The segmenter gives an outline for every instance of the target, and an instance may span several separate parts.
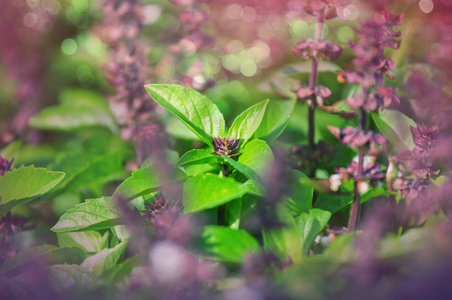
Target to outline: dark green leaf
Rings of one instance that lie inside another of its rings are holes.
[[[42,168],[36,168],[32,165],[27,167],[21,167],[6,173],[0,177],[0,216],[4,214],[17,204],[22,204],[32,200],[37,197],[46,193],[53,188],[64,178],[65,174],[61,172],[52,172]]]
[[[209,174],[201,174],[191,178],[187,179],[184,185],[183,194],[184,213],[192,213],[218,206],[240,197],[246,193],[246,190],[243,185],[232,178],[220,177],[214,174],[207,173]]]
[[[225,125],[223,116],[214,103],[205,96],[193,89],[177,85],[150,84],[145,86],[146,89],[156,102],[180,119],[183,123],[206,143],[212,145],[211,137],[224,136]]]
[[[241,139],[241,143],[245,144],[248,140],[254,133],[257,129],[261,123],[267,107],[269,100],[266,100],[254,105],[247,109],[238,116],[237,116],[229,130],[228,135],[230,137]]]
[[[67,288],[75,286],[78,288],[81,286],[90,285],[97,285],[101,283],[100,279],[96,275],[82,267],[78,265],[68,265],[54,265],[49,267],[50,273],[53,279],[58,286],[62,288]]]
[[[313,188],[305,182],[309,181],[309,179],[305,174],[297,170],[290,170],[290,178],[289,183],[290,193],[290,197],[301,211],[307,212],[312,208]]]
[[[103,198],[89,199],[82,203],[77,205],[73,208],[69,210],[62,216],[60,218],[58,222],[51,230],[55,232],[85,231],[106,229],[115,226],[118,221],[119,221],[120,217],[119,211],[115,209],[111,206],[109,197],[101,197]]]
[[[204,246],[204,250],[209,254],[213,256],[212,258],[228,262],[241,263],[247,253],[256,253],[261,251],[259,244],[256,239],[247,232],[243,230],[236,230],[226,227],[209,225],[204,227],[204,231],[202,235]]]

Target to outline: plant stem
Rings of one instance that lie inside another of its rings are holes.
[[[221,204],[223,205],[218,206],[217,215],[217,224],[220,226],[224,226],[225,224],[225,213],[226,209],[225,204]],[[226,163],[222,163],[224,164],[221,164],[221,170],[224,177],[228,177],[230,175],[231,171]]]
[[[355,181],[354,182],[354,196],[350,213],[349,224],[349,231],[351,232],[356,230],[359,221],[361,208],[361,196],[358,188],[360,181],[360,179],[363,173],[364,155],[365,155],[363,147],[360,146],[358,156],[358,167]],[[367,126],[367,112],[361,108],[361,130],[366,130]]]
[[[313,151],[316,149],[315,138],[315,107],[317,106],[316,99],[317,96],[314,93],[311,97],[311,104],[309,105],[308,116],[308,120],[309,124],[308,128],[308,138],[311,151]],[[312,66],[310,76],[309,88],[313,90],[317,87],[318,70],[318,63],[319,59],[318,59],[316,51],[313,52]],[[318,20],[316,28],[315,41],[320,42],[322,38],[323,29],[324,21],[324,13],[322,10],[318,15]]]

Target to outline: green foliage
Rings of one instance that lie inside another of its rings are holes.
[[[105,271],[110,269],[114,267],[119,261],[123,256],[128,242],[122,242],[113,248],[109,249],[105,249],[85,259],[80,266],[90,272],[97,275],[102,275]]]
[[[103,198],[89,199],[82,203],[77,205],[73,208],[69,210],[62,216],[60,218],[58,222],[51,230],[58,233],[62,232],[79,231],[86,231],[107,229],[113,227],[119,221],[120,217],[119,211],[111,206],[110,203],[111,199],[108,197],[101,197]]]
[[[269,100],[266,100],[254,105],[246,110],[238,116],[236,118],[230,128],[228,134],[229,137],[233,137],[241,140],[241,145],[245,144],[259,127],[263,119]]]
[[[79,248],[85,252],[96,253],[100,251],[108,246],[108,233],[103,236],[97,231],[86,231],[84,232],[63,232],[57,233],[58,243],[60,247],[75,247]]]
[[[256,239],[244,230],[236,230],[225,227],[210,225],[212,226],[205,226],[202,236],[203,242],[203,249],[207,252],[209,257],[215,259],[228,262],[241,263],[247,253],[257,253],[261,251],[259,244]]]
[[[66,175],[62,172],[55,172],[49,171],[43,168],[36,168],[32,165],[27,167],[21,167],[5,174],[0,177],[0,197],[1,195],[0,204],[0,216],[5,214],[13,207],[19,204],[23,204],[32,200],[37,197],[42,195],[48,192],[56,186]]]
[[[98,94],[89,90],[65,90],[60,96],[61,105],[46,108],[39,114],[33,117],[30,121],[31,126],[39,129],[46,130],[71,131],[78,130],[82,128],[100,126],[108,128],[113,132],[119,131],[114,118],[109,108],[108,102]]]
[[[178,118],[191,130],[205,142],[210,146],[212,143],[210,137],[224,136],[225,124],[223,116],[216,106],[205,96],[193,89],[177,85],[150,84],[145,86],[146,89],[155,101],[172,113]]]
[[[183,192],[184,213],[192,213],[211,208],[213,208],[226,203],[240,197],[248,191],[244,187],[244,185],[231,178],[220,177],[216,175],[207,173],[209,174],[201,174],[191,178],[187,179],[184,185]]]

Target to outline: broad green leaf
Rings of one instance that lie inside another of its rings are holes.
[[[0,177],[0,216],[4,214],[17,204],[22,204],[32,200],[37,197],[46,193],[56,186],[66,175],[62,172],[55,172],[49,171],[43,168],[36,168],[32,166],[18,168],[6,173]]]
[[[237,116],[229,130],[228,135],[229,137],[233,137],[241,140],[241,144],[244,145],[251,137],[257,129],[261,123],[267,107],[269,100],[266,100],[254,105],[247,109],[238,116]]]
[[[123,182],[121,183],[114,193],[114,197],[117,196],[121,196],[129,199],[137,197],[145,193],[147,193],[160,186],[161,183],[157,173],[151,168],[145,167],[135,172],[128,178]]]
[[[254,139],[247,143],[241,150],[241,154],[238,159],[239,163],[248,167],[259,175],[259,176],[264,177],[264,173],[266,169],[272,165],[274,160],[273,154],[271,149],[265,141]]]
[[[89,187],[98,192],[104,184],[109,181],[124,178],[125,173],[123,167],[126,158],[123,152],[119,151],[117,152],[112,152],[100,155],[94,153],[80,152],[69,153],[64,155],[57,159],[56,163],[50,167],[55,170],[60,170],[66,173],[66,177],[64,179],[58,186],[47,198],[52,198],[63,192],[67,192],[76,190],[82,187]]]
[[[116,238],[118,239],[118,241],[122,242],[129,239],[130,237],[130,232],[125,225],[118,225],[113,227],[112,226],[111,230]]]
[[[65,265],[58,264],[49,267],[50,273],[55,283],[62,288],[68,288],[76,286],[78,287],[87,285],[91,285],[95,286],[101,283],[100,279],[93,273],[78,265],[73,264],[71,265],[63,264]]]
[[[99,252],[94,255],[87,258],[81,265],[82,268],[97,275],[102,275],[103,272],[114,267],[123,256],[128,242],[122,242],[115,247],[109,249],[105,249]]]
[[[224,136],[225,125],[223,116],[214,103],[205,96],[193,89],[177,85],[151,84],[144,86],[153,99],[162,106],[178,118],[193,132],[209,145],[212,145],[211,137]]]
[[[266,109],[261,123],[257,129],[254,133],[254,138],[265,140],[268,143],[276,139],[283,131],[287,125],[289,121],[296,103],[296,99],[289,99],[291,100],[270,101]]]
[[[203,149],[194,149],[185,153],[180,159],[177,165],[180,166],[185,166],[195,164],[213,163],[217,163],[220,158],[216,155],[212,154],[212,151],[207,150]]]
[[[323,210],[319,209],[312,209],[307,213],[303,213],[295,220],[299,228],[301,236],[302,252],[303,255],[307,255],[312,243],[316,237],[323,229],[328,222],[332,214],[328,211]]]
[[[95,230],[100,230],[110,228],[114,226],[119,222],[120,216],[119,211],[113,208],[110,204],[111,199],[108,197],[101,197],[103,198],[89,199],[82,203],[77,205],[73,208],[69,210],[62,216],[60,218],[58,222],[51,230],[55,232],[88,231]]]
[[[76,247],[68,248],[59,248],[53,245],[44,245],[24,250],[3,263],[0,267],[0,275],[10,275],[19,273],[35,260],[44,261],[50,264],[61,263],[81,263],[85,259],[85,255],[83,251]]]
[[[201,174],[191,178],[187,179],[184,185],[183,192],[183,197],[184,213],[192,213],[219,206],[240,197],[246,193],[246,190],[243,185],[232,178],[220,177],[214,174],[209,173],[207,174]]]
[[[380,112],[372,114],[373,119],[378,128],[389,141],[396,149],[398,152],[402,152],[406,150],[412,150],[414,147],[414,143],[410,129],[410,126],[417,127],[414,121],[402,113],[398,111],[389,109],[385,109]]]
[[[59,105],[46,108],[39,114],[31,118],[30,125],[35,128],[46,130],[73,131],[86,127],[102,126],[108,128],[113,132],[118,132],[118,128],[116,124],[115,119],[109,108],[108,102],[96,93],[89,90],[66,90],[60,97],[61,104]]]
[[[204,231],[202,235],[203,241],[203,248],[208,254],[214,256],[211,258],[217,259],[222,261],[238,263],[242,262],[246,254],[251,253],[256,253],[261,251],[259,244],[256,239],[244,230],[236,230],[226,227],[210,225],[204,227]]]
[[[305,174],[297,170],[290,170],[289,189],[290,189],[289,198],[292,199],[299,209],[306,212],[312,208],[313,188],[306,183],[309,179]]]
[[[175,117],[171,117],[166,127],[166,131],[172,136],[176,138],[191,141],[200,141],[200,138],[196,135],[179,119]]]
[[[98,252],[103,249],[105,245],[103,238],[99,232],[95,231],[86,231],[84,232],[65,232],[57,233],[58,243],[60,247],[77,247],[86,252]]]

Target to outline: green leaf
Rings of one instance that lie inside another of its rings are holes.
[[[229,137],[233,137],[241,140],[241,144],[244,145],[257,129],[261,123],[267,107],[269,100],[266,100],[254,105],[247,109],[238,116],[237,116],[229,130],[228,135]]]
[[[247,192],[248,193],[258,196],[265,196],[265,190],[262,185],[255,181],[250,179],[251,180],[246,181],[243,185],[244,188]]]
[[[268,143],[276,139],[283,131],[287,125],[289,121],[296,103],[296,99],[289,99],[291,100],[270,101],[268,105],[260,125],[254,133],[254,138],[265,140]]]
[[[80,263],[85,257],[83,251],[78,248],[73,247],[71,248],[59,248],[53,245],[43,245],[28,249],[27,249],[14,256],[8,260],[3,263],[0,267],[0,275],[11,275],[19,273],[26,268],[29,263],[35,260],[44,261],[50,264],[59,263]]]
[[[373,113],[372,116],[375,123],[379,129],[382,133],[396,149],[398,152],[402,152],[406,150],[412,150],[414,147],[414,143],[410,129],[410,126],[417,127],[414,121],[402,113],[398,111],[389,109],[385,109],[378,113]]]
[[[241,154],[238,159],[239,163],[248,167],[255,172],[260,176],[263,177],[264,173],[267,168],[273,164],[274,159],[273,154],[271,149],[265,141],[254,139],[247,143],[241,150]]]
[[[256,239],[244,230],[236,230],[226,227],[210,225],[204,227],[204,231],[202,235],[203,241],[203,248],[208,254],[213,256],[212,258],[228,262],[238,263],[242,262],[246,254],[251,253],[256,253],[261,251],[259,244]]]
[[[193,132],[209,145],[212,145],[211,137],[224,136],[225,125],[223,116],[214,103],[205,96],[193,89],[177,85],[150,84],[145,86],[146,89],[156,102],[162,106],[178,118]]]
[[[116,225],[120,218],[119,211],[113,208],[110,204],[110,197],[101,197],[103,198],[89,199],[82,203],[77,205],[73,208],[69,210],[62,216],[60,218],[58,222],[51,230],[55,232],[85,231],[107,229]]]
[[[231,158],[227,157],[222,157],[226,162],[239,172],[244,175],[249,179],[250,179],[254,180],[256,184],[257,184],[262,181],[258,174],[252,169],[249,167]]]
[[[160,186],[161,184],[157,173],[151,168],[145,167],[135,172],[128,178],[123,182],[121,183],[114,193],[114,197],[119,195],[129,199],[135,198],[145,193],[147,193]]]
[[[67,90],[62,93],[60,101],[60,105],[46,108],[39,114],[31,118],[30,125],[35,128],[47,130],[72,131],[87,127],[102,126],[108,128],[113,132],[118,132],[118,128],[114,117],[109,108],[108,102],[98,94],[89,90]]]
[[[247,214],[255,207],[256,203],[256,198],[251,195],[247,194],[238,199],[229,202],[225,204],[225,215],[226,225],[233,229],[239,229],[240,224],[243,217]]]
[[[0,216],[4,214],[17,204],[22,204],[32,200],[37,197],[46,193],[53,188],[64,178],[65,174],[61,172],[55,172],[49,171],[43,168],[36,168],[32,166],[18,168],[6,173],[0,177]]]
[[[116,282],[120,280],[130,274],[137,265],[138,267],[139,261],[138,256],[132,256],[134,257],[130,257],[122,262],[118,265],[113,268],[109,276],[109,281],[112,282]]]
[[[219,206],[230,201],[238,198],[245,194],[246,190],[243,185],[232,178],[223,177],[219,177],[216,175],[208,173],[209,174],[201,174],[191,178],[187,179],[184,185],[183,192],[183,197],[184,213],[192,213]]]
[[[180,166],[184,166],[196,164],[213,163],[217,163],[220,158],[216,155],[212,154],[212,151],[210,151],[203,149],[195,149],[187,152],[181,157],[177,165]]]
[[[49,267],[50,273],[55,283],[62,288],[67,288],[75,286],[79,287],[86,285],[97,285],[102,284],[100,280],[96,275],[82,267],[78,265],[68,265],[54,265]]]
[[[289,195],[291,200],[292,199],[297,206],[300,211],[305,211],[305,212],[309,211],[312,207],[313,189],[310,185],[306,184],[306,181],[309,181],[309,178],[303,173],[297,170],[290,170],[290,178],[289,183],[290,191]]]
[[[295,220],[299,228],[301,236],[302,252],[303,255],[307,255],[311,246],[311,245],[317,236],[323,229],[328,222],[332,214],[327,211],[319,209],[312,209],[307,213],[303,213]]]
[[[102,275],[103,272],[114,267],[123,256],[128,242],[122,242],[115,247],[109,249],[105,249],[99,252],[94,255],[87,258],[81,265],[81,267],[92,273],[98,275]]]
[[[98,191],[106,182],[123,178],[124,174],[123,166],[126,158],[122,152],[118,151],[119,152],[111,152],[104,155],[100,155],[93,153],[79,152],[69,153],[62,156],[50,167],[53,169],[60,170],[66,173],[66,177],[64,179],[58,186],[47,198],[49,199],[54,197],[63,192],[67,192],[76,190],[82,187],[91,187],[95,190]]]
[[[63,232],[57,233],[58,243],[60,247],[75,247],[79,248],[85,252],[98,252],[102,250],[105,245],[104,240],[100,233],[96,231],[87,231],[83,232]]]

